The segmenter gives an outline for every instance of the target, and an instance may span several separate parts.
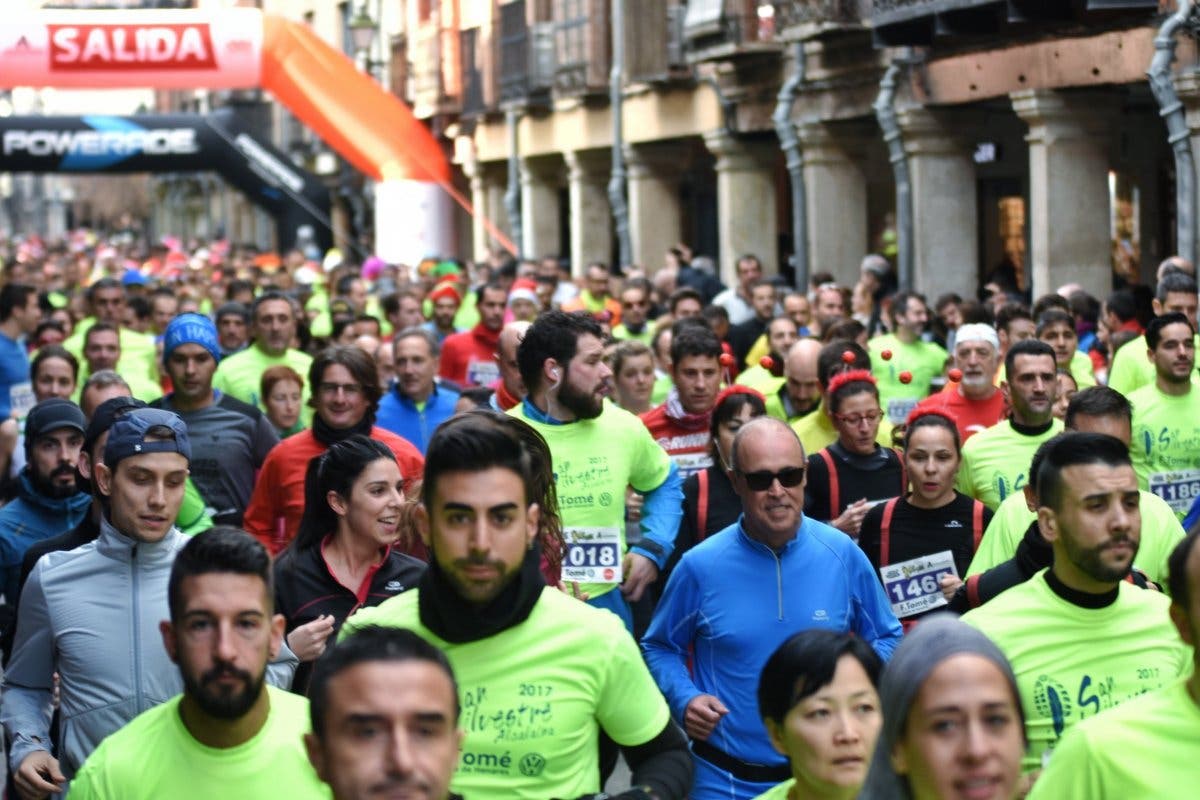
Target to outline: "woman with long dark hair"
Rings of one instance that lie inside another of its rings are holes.
[[[411,506],[404,494],[404,480],[390,447],[358,433],[330,446],[326,452],[310,461],[305,478],[305,508],[296,537],[274,564],[276,611],[285,616],[288,644],[301,661],[292,689],[304,692],[312,664],[349,615],[362,606],[373,606],[414,586],[427,565],[393,547],[405,525]]]

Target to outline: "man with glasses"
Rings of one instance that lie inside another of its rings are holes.
[[[773,749],[756,706],[757,673],[771,652],[793,633],[810,628],[852,631],[887,659],[901,638],[900,626],[867,559],[850,538],[827,525],[803,515],[806,455],[794,431],[781,420],[763,416],[746,423],[737,433],[731,451],[732,483],[743,505],[742,519],[686,552],[673,572],[643,643],[646,660],[675,717],[692,740],[695,769],[694,800],[757,796],[792,775],[786,760]]]
[[[277,554],[295,537],[305,505],[305,474],[310,461],[335,443],[360,433],[387,444],[394,454],[407,487],[412,487],[422,474],[423,457],[412,443],[374,424],[381,394],[375,362],[372,356],[356,346],[334,346],[325,350],[314,359],[308,374],[309,385],[314,388],[310,403],[315,411],[312,427],[287,438],[269,452],[260,472],[243,519],[243,527],[262,542],[273,555]],[[424,559],[425,549],[415,541],[405,552]]]
[[[615,325],[612,330],[612,337],[617,340],[634,340],[650,346],[654,331],[648,323],[648,317],[651,306],[650,298],[651,286],[647,280],[638,278],[627,281],[620,294],[620,300],[622,312],[620,324]]]

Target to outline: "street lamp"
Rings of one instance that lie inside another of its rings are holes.
[[[368,74],[372,74],[374,66],[379,64],[371,59],[370,52],[378,32],[377,22],[369,15],[364,5],[360,7],[348,24],[352,44],[356,54],[363,58],[365,69]]]

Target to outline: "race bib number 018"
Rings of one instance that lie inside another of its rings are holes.
[[[1154,473],[1149,476],[1149,490],[1162,499],[1178,514],[1185,514],[1190,508],[1194,500],[1200,496],[1200,470],[1193,469],[1168,472]]]
[[[902,618],[947,605],[947,601],[941,592],[940,579],[947,574],[958,576],[951,551],[944,551],[935,554],[888,565],[879,570],[887,594],[897,618]]]
[[[614,527],[570,528],[563,533],[568,548],[562,565],[562,581],[567,582],[617,584],[622,583],[621,544],[619,530]]]

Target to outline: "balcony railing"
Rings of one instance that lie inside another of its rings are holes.
[[[609,20],[609,0],[555,0],[553,7],[555,50],[555,91],[562,94],[606,93],[611,60],[611,42]]]
[[[527,16],[526,0],[516,0],[499,7],[499,98],[501,104],[542,104],[548,101],[550,88],[553,82],[554,63],[552,23],[540,23],[530,26]]]
[[[774,5],[760,0],[693,0],[688,5],[685,20],[685,35],[688,40],[690,61],[723,60],[779,51],[782,46],[778,37],[778,29]]]
[[[661,82],[688,77],[692,71],[687,62],[684,23],[686,8],[685,0],[613,0],[625,4],[625,74],[629,82]]]
[[[476,115],[484,112],[486,108],[484,93],[484,74],[479,62],[480,32],[479,28],[471,28],[460,31],[461,72],[463,85],[462,98],[462,114],[467,115]]]
[[[871,0],[777,0],[774,4],[776,29],[782,32],[803,26],[804,31],[812,35],[820,35],[845,30],[861,30],[865,19],[869,16],[871,8]]]
[[[871,15],[871,21],[877,44],[887,46],[932,44],[935,38],[962,36],[989,36],[999,34],[1008,26],[1028,26],[1032,28],[1051,23],[1088,21],[1090,15],[1103,12],[1103,19],[1112,20],[1114,15],[1125,14],[1143,17],[1161,10],[1159,0],[1006,0],[874,0]]]

